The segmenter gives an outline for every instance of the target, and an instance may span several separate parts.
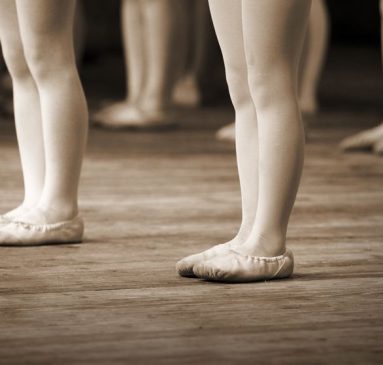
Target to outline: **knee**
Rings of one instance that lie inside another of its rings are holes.
[[[235,108],[239,108],[251,101],[251,97],[247,79],[247,71],[245,67],[227,66],[226,64],[226,77],[228,85],[230,96],[233,104]]]
[[[2,43],[2,49],[4,60],[7,66],[7,68],[13,80],[21,80],[31,76],[26,62],[23,50],[21,45],[18,45],[16,42],[12,44]]]
[[[297,86],[294,80],[293,73],[288,69],[284,67],[269,67],[261,68],[252,66],[248,66],[248,83],[250,92],[256,109],[272,107],[276,105],[280,106],[282,103],[289,102],[295,102],[297,98]]]
[[[24,51],[26,62],[32,75],[36,82],[40,82],[52,79],[52,75],[58,75],[67,73],[70,68],[70,65],[74,67],[75,63],[75,59],[73,49],[70,44],[67,46],[56,44],[54,45],[40,41],[24,46]]]

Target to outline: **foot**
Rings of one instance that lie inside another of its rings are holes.
[[[162,110],[143,110],[135,106],[123,102],[121,103],[117,103],[106,108],[95,114],[93,118],[96,124],[105,128],[112,129],[145,129],[168,128],[176,125],[170,117],[170,114]]]
[[[195,77],[192,75],[187,75],[178,81],[174,88],[173,95],[173,103],[188,107],[198,107],[201,101],[201,97],[197,83]]]
[[[383,138],[382,138],[376,142],[373,147],[374,153],[378,154],[379,155],[383,155]]]
[[[107,104],[95,113],[92,115],[92,119],[96,122],[103,123],[125,120],[135,116],[138,112],[138,108],[134,105],[125,100],[117,102]]]
[[[2,215],[0,215],[0,225],[8,224],[8,223],[18,219],[18,218],[23,216],[24,215],[28,212],[30,208],[28,208],[22,205],[20,205],[20,206]]]
[[[231,123],[231,124],[225,126],[221,128],[217,131],[216,136],[217,139],[222,141],[235,142],[235,123]]]
[[[217,256],[228,253],[232,248],[236,248],[240,246],[240,242],[239,242],[238,238],[234,238],[234,239],[228,242],[221,244],[216,245],[206,250],[196,254],[190,255],[182,259],[176,263],[176,270],[180,276],[187,277],[195,277],[193,270],[194,265],[198,264],[203,261],[208,260]]]
[[[77,208],[69,207],[71,208],[66,208],[62,207],[61,209],[55,208],[50,208],[44,205],[40,205],[26,211],[22,214],[19,214],[14,221],[23,222],[23,223],[40,225],[53,224],[70,221],[78,216],[78,212]]]
[[[378,126],[374,128],[366,130],[344,139],[340,144],[341,149],[345,151],[358,150],[369,149],[373,149],[379,154],[381,144],[383,140],[383,123]],[[378,146],[375,149],[374,145]]]
[[[14,221],[0,228],[0,245],[11,246],[17,246],[40,245],[47,244],[70,243],[82,242],[84,227],[84,223],[80,217],[76,217],[70,220],[51,224],[36,224]]]
[[[244,255],[234,250],[230,250],[226,254],[220,255],[208,260],[203,261],[193,266],[193,273],[199,278],[211,281],[216,281],[236,283],[261,281],[262,280],[280,279],[290,277],[293,271],[294,261],[292,252],[288,249],[283,255],[272,257],[264,257]]]

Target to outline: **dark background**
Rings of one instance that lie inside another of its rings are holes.
[[[331,44],[344,44],[355,43],[376,46],[379,44],[380,23],[379,14],[379,0],[328,0],[327,5],[329,10],[331,21]],[[83,0],[84,7],[88,22],[87,50],[88,54],[93,52],[109,50],[117,51],[121,48],[120,35],[120,19],[119,12],[120,0]]]
[[[318,93],[321,110],[329,109],[356,110],[368,110],[383,114],[382,110],[383,100],[383,85],[381,78],[380,31],[379,0],[327,0],[327,6],[331,23],[329,48],[323,70]],[[83,65],[81,72],[90,106],[96,108],[106,100],[119,99],[125,97],[125,81],[120,28],[120,0],[82,0],[86,21],[86,44]],[[219,48],[215,38],[213,27],[210,27],[211,39],[209,47],[209,56],[205,65],[200,84],[204,106],[215,105],[229,102],[222,61]]]

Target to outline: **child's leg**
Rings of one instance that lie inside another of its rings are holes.
[[[145,46],[144,31],[142,15],[142,4],[141,0],[122,0],[121,7],[121,26],[124,55],[126,82],[126,96],[125,100],[110,103],[101,109],[92,117],[106,127],[115,127],[122,126],[137,114],[137,107],[141,97],[145,76],[145,67],[146,63],[145,54]]]
[[[145,112],[163,112],[169,105],[172,88],[175,80],[172,70],[173,63],[175,62],[171,47],[174,34],[174,21],[173,0],[142,0],[145,31],[146,60],[147,68],[145,85],[140,106]]]
[[[185,106],[196,106],[198,103],[198,91],[196,88],[196,79],[193,66],[195,55],[195,44],[194,39],[197,35],[197,21],[195,9],[199,1],[179,0],[173,3],[175,7],[174,20],[175,22],[174,26],[176,30],[175,35],[175,40],[173,48],[173,52],[177,52],[177,63],[173,69],[175,76],[176,82],[172,92],[172,103]]]
[[[75,64],[73,41],[73,21],[75,4],[75,0],[16,0],[17,10],[21,35],[24,51],[29,68],[36,82],[40,97],[43,125],[45,156],[45,181],[41,199],[37,210],[28,215],[24,220],[34,223],[50,223],[69,220],[78,214],[77,199],[79,179],[87,132],[87,109],[84,95]]]
[[[123,0],[121,9],[122,23],[122,36],[127,79],[126,81],[127,89],[127,99],[129,104],[138,104],[142,90],[145,74],[145,46],[142,13],[142,5],[140,0]]]
[[[299,184],[303,162],[304,136],[300,113],[297,100],[297,78],[298,68],[311,0],[242,0],[243,25],[250,90],[257,114],[258,122],[259,162],[259,184],[256,223],[249,239],[243,247],[243,251],[251,255],[264,256],[276,256],[284,253],[287,227]]]
[[[241,5],[241,1],[235,0],[210,0],[209,2],[214,24],[223,55],[228,85],[235,112],[237,135],[236,148],[242,200],[242,221],[239,231],[234,239],[226,244],[216,246],[199,254],[186,257],[177,263],[177,270],[181,276],[192,276],[194,266],[207,259],[213,258],[228,252],[230,248],[239,246],[246,241],[254,225],[257,207],[258,185],[258,151],[257,118],[247,81],[247,68],[243,44]]]
[[[16,5],[14,0],[2,0],[0,3],[0,38],[5,61],[12,79],[14,104],[14,110],[17,134],[23,174],[25,193],[23,204],[15,210],[9,213],[9,216],[18,216],[36,205],[41,197],[44,181],[44,149],[40,105],[40,101],[36,85],[30,73],[25,60],[20,35],[16,10]]]
[[[189,61],[186,66],[185,72],[179,80],[174,91],[174,101],[182,105],[197,107],[201,100],[200,89],[198,82],[206,55],[206,49],[207,29],[209,12],[207,0],[196,0],[189,3],[187,8],[185,5],[185,15],[189,20],[188,29],[189,37],[187,44],[189,45],[188,49]]]
[[[299,100],[302,112],[307,113],[315,113],[318,107],[317,96],[317,89],[327,49],[328,36],[329,30],[329,21],[326,6],[323,0],[313,0],[309,18],[309,23],[301,65],[300,86],[300,91]]]
[[[255,223],[246,242],[224,254],[196,264],[193,268],[193,273],[198,277],[209,280],[236,282],[254,281],[289,277],[293,271],[293,256],[291,251],[285,251],[285,240],[289,216],[295,199],[300,177],[303,159],[303,131],[297,99],[297,78],[299,58],[304,36],[306,22],[311,0],[242,0],[242,24],[248,79],[244,80],[236,79],[239,89],[247,89],[247,82],[256,112],[258,124],[258,158],[247,156],[248,164],[258,162],[258,200]],[[233,46],[228,43],[228,38],[222,38],[220,34],[230,33],[232,27],[233,11],[230,5],[232,1],[238,4],[235,0],[211,0],[213,14],[217,15],[219,11],[226,12],[227,18],[222,23],[222,28],[216,27],[222,48],[227,47],[230,56],[234,59],[238,57]],[[230,71],[230,65],[226,64],[227,71]],[[257,138],[251,138],[254,145]]]
[[[241,188],[242,204],[242,223],[239,235],[242,241],[247,238],[254,224],[256,213],[258,198],[258,141],[257,118],[247,81],[247,68],[245,56],[243,35],[242,28],[241,1],[235,0],[211,0],[209,1],[213,22],[224,59],[227,80],[231,99],[235,109],[236,135],[236,149],[239,175]]]

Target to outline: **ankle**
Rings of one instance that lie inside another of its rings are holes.
[[[142,111],[149,113],[159,113],[166,112],[170,107],[170,100],[161,99],[155,98],[146,98],[140,102],[140,107]]]
[[[252,229],[251,225],[246,224],[242,223],[238,232],[236,236],[235,235],[235,240],[240,244],[245,244],[250,236]]]
[[[249,255],[257,256],[272,257],[281,255],[286,251],[285,243],[286,239],[285,235],[273,233],[252,234],[248,239],[245,244],[241,246]]]
[[[3,216],[9,218],[9,219],[13,219],[18,217],[21,216],[27,212],[30,208],[24,205],[24,203],[22,203],[22,204],[11,210],[6,212]]]
[[[77,204],[71,204],[67,202],[54,202],[40,202],[36,209],[41,211],[47,219],[48,221],[53,222],[58,222],[71,220],[78,215],[78,208]]]

